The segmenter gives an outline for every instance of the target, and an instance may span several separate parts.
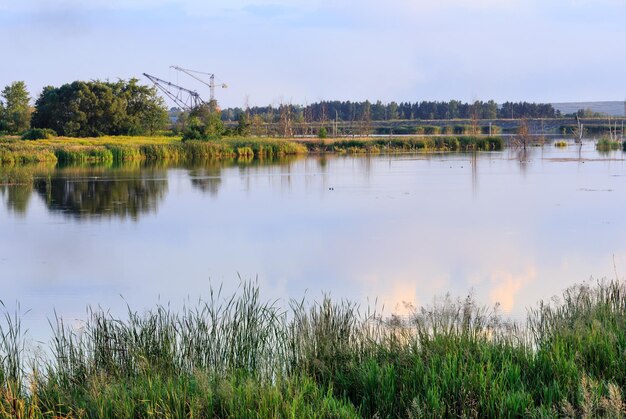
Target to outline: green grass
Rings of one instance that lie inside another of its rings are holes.
[[[260,300],[258,287],[246,282],[238,293],[229,297],[212,292],[208,301],[174,312],[164,305],[142,314],[129,310],[127,317],[115,318],[102,311],[92,311],[80,333],[57,318],[48,357],[34,364],[25,350],[19,314],[7,315],[0,324],[0,414],[9,417],[387,417],[619,417],[624,414],[626,382],[626,284],[619,282],[577,285],[565,291],[560,299],[542,302],[529,311],[526,325],[508,324],[491,308],[481,306],[469,297],[463,300],[446,297],[405,317],[384,317],[374,311],[364,311],[351,302],[325,299],[319,303],[292,301],[287,307]]]
[[[602,138],[596,142],[596,149],[599,151],[607,151],[618,150],[621,148],[623,148],[623,144],[619,141],[615,140],[612,140],[608,138]]]
[[[359,138],[347,140],[308,141],[267,138],[245,138],[235,137],[212,141],[190,141],[182,142],[179,137],[105,137],[94,138],[70,138],[62,137],[33,141],[21,141],[15,138],[0,139],[0,165],[9,165],[48,162],[57,162],[65,164],[88,163],[104,163],[134,161],[166,162],[179,164],[211,160],[228,160],[237,159],[242,162],[310,153],[363,153],[437,151],[502,150],[504,143],[501,137],[456,136],[397,138]]]
[[[4,165],[40,162],[59,162],[65,164],[88,163],[105,163],[129,161],[142,161],[180,163],[187,163],[210,160],[231,159],[237,158],[242,160],[274,158],[307,153],[307,148],[301,144],[284,140],[259,138],[249,139],[225,139],[217,141],[193,141],[183,142],[177,137],[124,137],[70,138],[58,137],[58,138],[26,142],[13,139],[0,141],[0,164]]]
[[[458,136],[442,136],[440,137],[386,138],[359,138],[343,140],[317,141],[305,142],[310,152],[366,153],[395,152],[445,151],[481,151],[502,150],[504,143],[503,139],[499,137]]]

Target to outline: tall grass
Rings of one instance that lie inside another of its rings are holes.
[[[0,164],[22,164],[36,162],[58,162],[66,164],[87,163],[103,163],[137,161],[180,163],[189,163],[209,160],[232,159],[249,160],[253,158],[261,159],[281,157],[308,153],[304,145],[292,141],[262,138],[246,139],[225,139],[218,141],[193,141],[181,142],[180,139],[167,137],[103,137],[95,139],[74,139],[60,138],[33,142],[7,141],[0,143]]]
[[[307,142],[306,144],[311,152],[365,153],[396,152],[435,151],[467,151],[474,150],[479,151],[502,150],[504,143],[502,137],[454,136],[443,136],[439,137],[389,138],[358,138],[346,140],[336,140],[324,142]]]
[[[504,322],[497,309],[480,305],[471,297],[457,300],[447,296],[427,307],[416,309],[407,317],[384,317],[376,311],[363,311],[355,303],[324,298],[321,302],[293,301],[287,307],[261,300],[257,286],[246,282],[235,296],[223,296],[218,289],[203,301],[174,313],[165,305],[141,314],[130,309],[123,319],[95,309],[80,328],[70,327],[61,319],[53,320],[54,336],[50,348],[51,356],[34,367],[27,367],[19,315],[6,316],[0,330],[0,415],[30,417],[142,417],[146,416],[207,417],[569,417],[605,416],[616,417],[625,414],[623,393],[626,389],[626,286],[620,281],[575,286],[565,291],[562,298],[540,303],[529,312],[526,326]]]
[[[616,140],[612,140],[608,138],[602,138],[596,142],[596,149],[599,151],[605,151],[618,150],[623,147],[622,143],[621,142]]]
[[[91,163],[114,163],[133,161],[165,162],[179,164],[200,162],[210,160],[230,160],[249,161],[253,159],[266,159],[305,154],[310,152],[361,153],[436,151],[501,150],[504,143],[501,137],[459,136],[433,137],[356,139],[321,142],[317,141],[298,141],[268,138],[225,138],[218,141],[190,141],[182,142],[179,138],[165,137],[130,137],[68,138],[60,137],[53,139],[26,142],[13,139],[0,141],[0,165],[24,164],[38,162],[59,162],[64,164]]]

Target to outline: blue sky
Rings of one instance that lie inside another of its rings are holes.
[[[626,55],[621,47],[626,39],[626,0],[387,0],[313,0],[305,1],[283,0],[63,0],[0,0],[0,49],[3,55],[0,67],[0,87],[16,80],[25,80],[35,98],[45,85],[58,85],[78,79],[110,79],[140,77],[145,72],[189,86],[208,96],[202,86],[168,68],[172,64],[216,73],[218,80],[230,87],[217,93],[222,106],[254,105],[288,103],[308,103],[324,99],[403,101],[459,99],[469,101],[478,99],[546,101],[623,100],[626,96],[623,84]]]

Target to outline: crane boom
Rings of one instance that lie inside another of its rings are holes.
[[[177,104],[179,106],[185,110],[191,110],[205,103],[197,92],[185,88],[146,73],[142,74],[147,78],[158,88]],[[175,88],[176,92],[171,91]]]
[[[210,100],[213,104],[215,100],[215,87],[218,86],[222,88],[227,88],[226,84],[215,85],[215,74],[211,73],[188,69],[182,68],[178,66],[173,65],[169,67],[184,73],[209,87],[210,91]],[[207,75],[209,76],[209,82],[207,82],[191,73]]]

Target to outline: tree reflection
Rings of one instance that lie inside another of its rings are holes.
[[[37,178],[34,182],[34,190],[43,200],[51,212],[59,212],[71,217],[78,219],[98,217],[120,218],[124,219],[128,217],[136,221],[140,215],[156,211],[158,203],[163,200],[167,192],[168,187],[166,172],[147,170],[137,171],[81,171],[77,173],[69,173],[62,171],[46,178]]]
[[[217,196],[222,180],[221,175],[222,165],[218,163],[210,164],[203,167],[199,167],[191,169],[188,171],[190,177],[192,186],[205,193],[208,193],[212,196]]]
[[[24,216],[27,210],[31,195],[32,195],[32,184],[28,184],[24,185],[0,185],[0,193],[7,196],[7,207],[9,212],[13,212],[21,216]]]
[[[8,211],[23,216],[26,214],[33,190],[33,180],[37,177],[46,177],[54,172],[54,164],[44,163],[32,165],[0,167],[0,194],[6,197],[6,203]]]
[[[202,165],[189,168],[188,173],[190,177],[192,186],[204,193],[207,193],[214,197],[217,195],[222,184],[223,170],[230,168],[239,168],[239,173],[246,182],[250,182],[250,173],[256,174],[263,173],[262,169],[279,168],[283,168],[285,173],[289,173],[293,162],[299,159],[295,156],[285,156],[287,157],[266,158],[261,160],[249,158],[242,158],[235,160],[226,160],[206,162]],[[250,187],[249,183],[245,186]]]

